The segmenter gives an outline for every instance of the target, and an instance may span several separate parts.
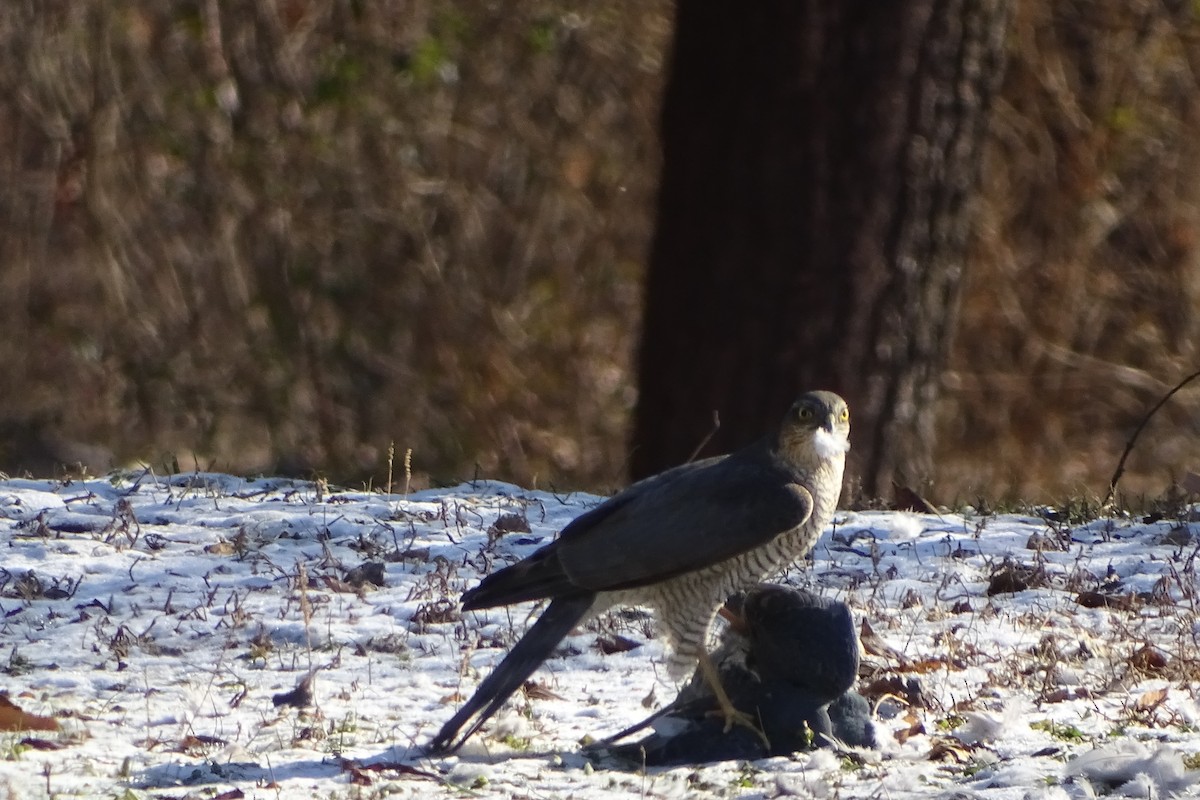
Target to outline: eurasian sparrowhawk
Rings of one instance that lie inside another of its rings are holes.
[[[734,721],[753,727],[754,721],[731,706],[706,650],[711,623],[727,597],[764,579],[807,553],[833,516],[840,496],[850,423],[846,401],[832,392],[816,391],[800,396],[775,432],[732,454],[686,464],[635,483],[567,524],[558,539],[523,560],[489,575],[463,596],[463,610],[474,610],[550,598],[550,605],[464,705],[431,740],[430,752],[452,753],[500,707],[581,620],[616,605],[651,607],[673,653],[668,666],[671,677],[683,678],[698,660],[725,714],[727,731]]]

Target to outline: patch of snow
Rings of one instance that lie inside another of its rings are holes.
[[[537,615],[533,605],[460,614],[457,597],[489,571],[528,555],[601,499],[585,494],[558,495],[487,480],[405,496],[332,489],[301,481],[204,473],[159,477],[146,473],[83,481],[0,480],[0,688],[24,714],[56,718],[61,731],[0,731],[0,797],[210,796],[235,789],[255,798],[414,796],[464,792],[478,796],[667,797],[1008,798],[1157,797],[1194,792],[1198,710],[1194,552],[1164,542],[1174,523],[1105,519],[1075,527],[1024,515],[842,512],[815,548],[810,563],[785,578],[848,603],[883,644],[866,652],[860,689],[878,692],[880,750],[858,755],[829,750],[761,761],[627,772],[597,768],[579,754],[580,742],[613,734],[670,702],[678,688],[666,678],[664,651],[646,617],[615,611],[575,632],[533,677],[543,691],[515,697],[456,756],[430,760],[420,749]],[[347,572],[367,561],[383,564],[384,586],[348,586]],[[273,703],[312,673],[313,703],[303,708]],[[1027,589],[987,593],[1003,569],[1027,570]],[[622,635],[641,646],[606,656],[595,645],[600,633]],[[492,528],[504,514],[527,521],[529,532]],[[1166,659],[1137,666],[1135,653],[1149,643]],[[913,679],[920,697],[904,694]]]

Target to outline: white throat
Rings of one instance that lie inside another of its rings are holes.
[[[822,459],[831,459],[846,452],[850,449],[850,444],[845,434],[833,433],[819,427],[813,434],[813,444],[816,451]]]

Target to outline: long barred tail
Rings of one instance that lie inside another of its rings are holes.
[[[556,598],[495,669],[478,687],[475,693],[441,729],[431,742],[428,749],[430,754],[441,755],[453,753],[499,709],[503,704],[550,655],[560,642],[586,614],[595,600],[595,594],[588,593]],[[469,721],[469,726],[460,737],[459,732]]]

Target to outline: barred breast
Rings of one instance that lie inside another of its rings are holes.
[[[809,552],[833,517],[840,494],[843,463],[839,458],[826,467],[834,475],[820,475],[818,480],[805,482],[811,486],[833,486],[833,491],[819,491],[814,496],[813,514],[806,523],[775,539],[767,545],[747,552],[735,558],[657,584],[630,590],[601,594],[596,610],[614,606],[642,605],[654,609],[661,634],[666,638],[670,651],[667,667],[670,678],[678,681],[688,676],[694,668],[701,649],[708,646],[711,627],[718,611],[728,597],[784,570],[793,562]]]

